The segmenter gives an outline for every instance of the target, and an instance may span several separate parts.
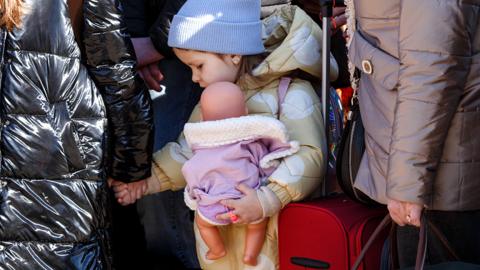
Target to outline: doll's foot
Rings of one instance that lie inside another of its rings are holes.
[[[216,260],[221,258],[225,256],[226,255],[226,251],[225,250],[221,250],[217,252],[212,252],[214,251],[210,250],[206,253],[206,258],[209,260]]]
[[[252,266],[256,266],[257,264],[257,256],[254,256],[245,254],[243,258],[243,260],[244,264]]]

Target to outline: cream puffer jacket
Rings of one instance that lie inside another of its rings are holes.
[[[283,159],[274,173],[270,176],[267,186],[276,196],[283,206],[292,201],[302,200],[309,195],[320,185],[326,170],[327,148],[320,101],[309,81],[293,79],[286,94],[279,117],[279,104],[277,92],[280,78],[298,69],[318,78],[321,76],[321,29],[300,8],[293,6],[285,6],[263,20],[265,28],[264,41],[267,50],[272,53],[255,69],[252,75],[259,80],[245,79],[240,85],[245,92],[247,106],[249,114],[270,116],[279,119],[287,128],[290,139],[300,142],[300,148],[297,153]],[[164,148],[154,154],[154,163],[153,176],[149,181],[149,193],[171,190],[178,190],[184,188],[186,184],[181,172],[182,164],[191,157],[191,152],[182,134],[178,141],[167,144]],[[205,260],[206,247],[197,231],[197,251],[203,269],[247,269],[242,262],[245,233],[245,226],[239,225],[219,227],[227,250],[227,257],[214,261]],[[277,234],[277,214],[270,218],[265,244],[259,257],[259,263],[255,269],[278,269]],[[194,110],[188,122],[200,122],[200,109],[198,105]],[[331,69],[333,79],[338,75],[338,68],[332,56]]]

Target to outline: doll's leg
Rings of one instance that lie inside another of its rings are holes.
[[[206,258],[209,260],[215,260],[220,258],[226,255],[226,253],[223,241],[219,232],[217,226],[211,224],[204,220],[197,212],[195,215],[196,222],[201,236],[207,246],[209,250],[206,254]]]
[[[248,224],[247,227],[246,237],[243,262],[248,265],[256,266],[257,262],[257,258],[263,246],[266,234],[266,230],[268,221],[268,218],[265,219],[259,223],[252,224]]]

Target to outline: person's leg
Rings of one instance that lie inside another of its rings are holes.
[[[145,197],[137,203],[137,209],[144,229],[147,248],[147,256],[153,267],[149,269],[166,269],[165,265],[173,266],[169,269],[194,269],[199,267],[196,255],[192,213],[189,209],[184,206],[183,197],[183,192],[166,191],[154,194]]]
[[[143,228],[139,221],[135,207],[135,205],[123,206],[119,205],[114,198],[113,194],[111,194],[112,213],[112,236],[111,243],[113,255],[113,267],[118,270],[141,269],[150,269],[147,257],[145,254],[145,241],[143,237]]]
[[[438,227],[462,261],[478,264],[480,264],[480,230],[478,230],[478,224],[480,224],[480,211],[455,212],[437,211],[427,211],[427,218]],[[406,226],[397,228],[397,240],[399,264],[400,268],[413,267],[415,263],[418,240],[419,229],[411,226]],[[426,232],[428,236],[427,247],[427,264],[435,264],[451,260],[450,256],[436,236],[430,230]]]
[[[183,197],[183,190],[174,192],[168,191],[151,195],[141,199],[137,203],[137,209],[144,228],[148,254],[151,261],[159,264],[155,269],[162,269],[161,265],[166,266],[157,258],[166,258],[171,260],[170,264],[181,262],[185,268],[190,269],[200,268],[196,255],[195,240],[193,229],[193,219],[192,212],[186,207]],[[166,88],[166,92],[161,95],[153,93],[152,98],[154,110],[155,132],[154,150],[158,151],[167,143],[177,139],[193,108],[198,102],[202,89],[191,81],[191,74],[189,68],[176,59],[166,59],[161,62],[160,67],[165,79],[161,82]]]
[[[257,265],[257,259],[263,246],[265,240],[267,224],[268,224],[268,218],[265,218],[264,220],[258,223],[252,224],[247,224],[246,238],[244,252],[243,262],[248,265],[254,266]]]
[[[221,258],[225,256],[226,252],[224,244],[221,236],[217,227],[217,226],[213,225],[209,223],[200,216],[197,211],[197,214],[195,215],[195,219],[198,229],[203,240],[207,246],[209,250],[206,254],[206,258],[209,260],[216,260]]]

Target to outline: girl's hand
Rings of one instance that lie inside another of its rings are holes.
[[[237,187],[237,190],[241,191],[245,196],[241,198],[236,200],[225,200],[220,202],[231,210],[231,212],[218,215],[216,218],[222,220],[231,220],[231,214],[236,215],[238,219],[234,223],[245,224],[251,223],[260,220],[263,216],[263,211],[259,199],[258,199],[256,190],[255,190],[244,184],[242,184]]]

